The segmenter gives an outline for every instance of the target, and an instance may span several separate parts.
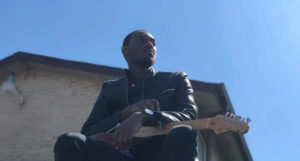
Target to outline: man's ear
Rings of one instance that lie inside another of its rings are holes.
[[[127,58],[127,46],[122,46],[122,52],[124,57]]]

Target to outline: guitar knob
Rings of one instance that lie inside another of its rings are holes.
[[[242,117],[238,115],[237,116],[236,114],[235,119],[240,120],[242,119]]]
[[[246,117],[242,117],[241,120],[245,122],[246,122]]]
[[[232,112],[230,115],[230,118],[234,118],[235,116],[234,112],[233,114]]]
[[[246,118],[246,122],[248,123],[252,121],[251,118],[247,117]]]
[[[227,117],[231,114],[229,112],[226,112],[225,116]]]

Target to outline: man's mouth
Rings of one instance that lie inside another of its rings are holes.
[[[150,54],[153,56],[154,54],[154,50],[152,49],[145,49],[145,51],[144,49],[145,53]]]
[[[154,58],[154,51],[147,51],[146,54],[147,55],[152,58],[153,56]]]

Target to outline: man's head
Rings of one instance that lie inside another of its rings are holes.
[[[151,67],[154,63],[156,59],[156,46],[154,37],[148,32],[144,30],[136,30],[127,35],[123,41],[122,52],[128,64],[128,65],[132,65],[138,67],[146,68]]]

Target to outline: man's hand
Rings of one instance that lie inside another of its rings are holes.
[[[160,111],[160,108],[158,100],[154,99],[145,99],[147,100],[143,100],[136,103],[132,105],[128,106],[121,111],[120,116],[120,120],[122,121],[128,118],[129,116],[135,112],[140,112],[144,109],[146,108],[150,109],[154,111]]]
[[[109,145],[114,146],[113,141],[113,134],[111,133],[99,133],[95,134],[88,137],[95,140],[97,140],[107,143]]]
[[[140,112],[135,112],[118,126],[116,130],[113,135],[113,140],[115,148],[118,149],[118,150],[127,148],[132,142],[133,137],[138,131],[141,127],[144,120],[144,119],[148,116]]]

